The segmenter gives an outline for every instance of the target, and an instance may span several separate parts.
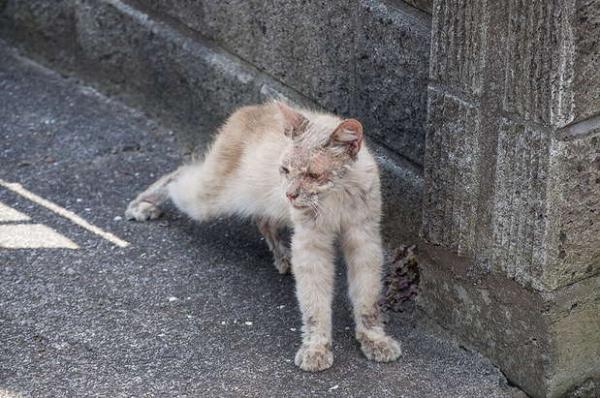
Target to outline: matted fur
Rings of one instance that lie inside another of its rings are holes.
[[[127,218],[142,221],[160,216],[159,204],[169,199],[183,212],[201,222],[219,215],[237,215],[254,218],[273,253],[276,267],[281,273],[292,271],[296,280],[296,289],[303,320],[303,342],[295,358],[295,364],[306,371],[319,371],[330,367],[333,363],[331,313],[334,279],[334,243],[339,237],[348,269],[349,294],[353,305],[356,335],[365,356],[376,361],[392,361],[400,356],[400,345],[384,332],[377,301],[381,290],[381,270],[383,259],[380,232],[381,202],[379,175],[376,163],[363,141],[362,125],[355,119],[343,120],[335,115],[294,108],[282,102],[272,102],[261,105],[243,107],[229,117],[203,159],[182,167],[158,180],[131,202],[126,212]],[[279,230],[287,225],[293,229],[291,249],[280,239]]]

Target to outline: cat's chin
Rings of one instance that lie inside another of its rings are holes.
[[[306,210],[310,208],[310,207],[305,205],[301,205],[291,204],[292,207],[298,210]]]

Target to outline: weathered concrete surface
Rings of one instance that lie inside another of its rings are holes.
[[[490,357],[503,371],[511,381],[524,389],[534,397],[596,397],[595,390],[585,395],[566,394],[576,386],[585,385],[588,380],[593,380],[597,383],[600,376],[600,315],[600,278],[594,277],[553,292],[543,293],[527,288],[499,273],[479,273],[470,259],[453,255],[443,249],[424,246],[420,260],[422,293],[418,297],[419,307],[469,346]]]
[[[586,119],[598,113],[598,104],[600,100],[600,78],[598,54],[600,25],[600,4],[599,0],[535,1],[511,0],[505,2],[508,15],[501,16],[508,19],[505,41],[507,56],[506,65],[503,69],[505,76],[505,87],[503,95],[504,109],[527,120],[558,127]]]
[[[384,243],[388,249],[392,250],[401,245],[414,244],[419,240],[419,221],[422,217],[422,209],[423,181],[422,170],[418,168],[384,148],[371,142],[370,146],[378,162],[381,178],[382,200],[383,200],[382,231]],[[397,203],[402,203],[401,207]]]
[[[418,296],[418,305],[426,313],[469,345],[479,351],[491,356],[495,362],[513,382],[521,386],[528,386],[527,391],[534,396],[544,397],[544,357],[550,351],[546,325],[543,319],[544,303],[541,297],[525,289],[516,282],[509,281],[502,275],[474,275],[473,266],[470,259],[453,255],[439,248],[422,246],[419,260],[421,275],[421,288],[423,293]]]
[[[197,225],[171,209],[157,222],[133,223],[119,219],[129,199],[159,175],[176,167],[181,157],[175,135],[140,114],[83,86],[20,59],[0,44],[0,179],[17,183],[83,217],[90,222],[130,242],[128,248],[119,248],[1,187],[0,201],[59,231],[80,245],[80,250],[50,249],[0,250],[0,395],[8,397],[104,396],[113,397],[147,396],[302,397],[310,396],[439,398],[456,397],[483,398],[510,398],[512,392],[500,372],[487,361],[447,340],[445,334],[425,328],[414,314],[391,314],[388,329],[404,343],[403,360],[392,364],[378,364],[365,360],[352,336],[350,311],[345,296],[343,268],[339,268],[339,287],[335,305],[335,367],[319,374],[304,373],[291,363],[299,341],[300,318],[294,298],[293,277],[281,277],[273,268],[269,251],[252,224],[230,219]]]
[[[304,101],[302,96],[268,78],[244,62],[186,31],[177,31],[167,24],[153,19],[120,1],[108,1],[86,0],[76,10],[78,41],[81,55],[79,62],[85,67],[78,69],[88,80],[98,82],[101,87],[108,86],[110,93],[130,96],[129,101],[185,133],[186,139],[192,146],[204,142],[228,114],[239,105],[261,102],[268,98],[282,94],[300,103]]]
[[[427,12],[425,13],[432,14],[433,0],[397,0],[399,1],[403,1],[408,4],[421,10]]]
[[[493,214],[493,234],[494,244],[489,250],[489,259],[510,277],[541,290],[553,290],[598,274],[600,270],[600,193],[600,129],[588,130],[583,136],[557,137],[543,128],[532,128],[505,120],[500,128]]]
[[[600,4],[599,0],[577,0],[574,18],[576,22],[574,35],[575,45],[575,67],[574,80],[572,84],[577,90],[574,95],[576,120],[580,121],[588,118],[594,115],[598,115],[598,103],[600,103],[600,57],[598,57],[598,48],[600,45],[600,14],[598,11]]]
[[[65,66],[70,64],[76,54],[77,48],[75,39],[76,35],[76,27],[74,21],[75,0],[58,0],[50,2],[36,0],[27,2],[8,0],[1,0],[0,5],[0,34],[8,35],[16,41],[27,43],[32,53],[38,54],[42,58],[46,59],[48,63],[55,63]]]
[[[351,95],[355,100],[354,114],[370,129],[376,134],[379,141],[418,164],[422,164],[425,149],[424,130],[426,115],[427,92],[426,87],[429,55],[430,25],[430,16],[400,2],[394,6],[377,0],[373,1],[361,1],[358,8],[355,48],[356,85]]]
[[[489,356],[513,381],[535,397],[556,397],[590,389],[588,396],[596,396],[592,380],[600,378],[600,299],[597,286],[600,280],[600,118],[600,101],[596,100],[595,82],[586,83],[591,71],[580,62],[594,65],[600,51],[597,39],[583,34],[583,26],[593,32],[600,16],[600,1],[593,8],[587,2],[506,0],[501,2],[441,1],[434,3],[428,116],[429,124],[425,170],[423,237],[430,243],[421,260],[423,270],[421,308],[464,341]]]
[[[256,102],[263,85],[278,86],[296,99],[363,120],[368,131],[390,148],[415,163],[422,164],[429,46],[429,15],[400,2],[383,2],[379,0],[354,0],[349,2],[291,1],[229,1],[225,2],[169,0],[135,1],[105,0],[59,1],[54,9],[43,1],[24,2],[9,0],[3,14],[4,36],[15,38],[17,42],[54,66],[120,92],[127,92],[146,108],[159,110],[165,108],[162,118],[174,115],[191,126],[202,121],[191,116],[200,96],[211,98],[213,108],[205,111],[217,119],[244,102]],[[255,75],[259,70],[270,83],[265,82]],[[133,56],[130,63],[124,61],[124,53]]]
[[[157,15],[166,14],[208,38],[284,83],[306,94],[319,103],[339,113],[349,114],[352,109],[354,57],[353,38],[355,29],[356,1],[335,2],[299,1],[295,0],[277,1],[243,0],[220,2],[211,1],[161,0],[152,0],[148,2],[139,2],[157,11]]]

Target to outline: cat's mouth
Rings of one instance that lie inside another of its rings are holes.
[[[309,206],[305,205],[301,205],[292,203],[292,206],[297,209],[301,209],[300,210],[309,208]]]

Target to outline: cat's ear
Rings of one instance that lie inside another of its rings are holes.
[[[348,154],[353,158],[357,155],[361,147],[363,139],[363,128],[361,123],[355,119],[346,119],[335,129],[330,138],[328,145],[343,146]]]
[[[305,129],[308,122],[306,118],[298,112],[292,108],[284,102],[280,101],[276,101],[277,106],[283,115],[286,123],[286,126],[284,130],[285,135],[292,138],[295,138],[301,134]]]

